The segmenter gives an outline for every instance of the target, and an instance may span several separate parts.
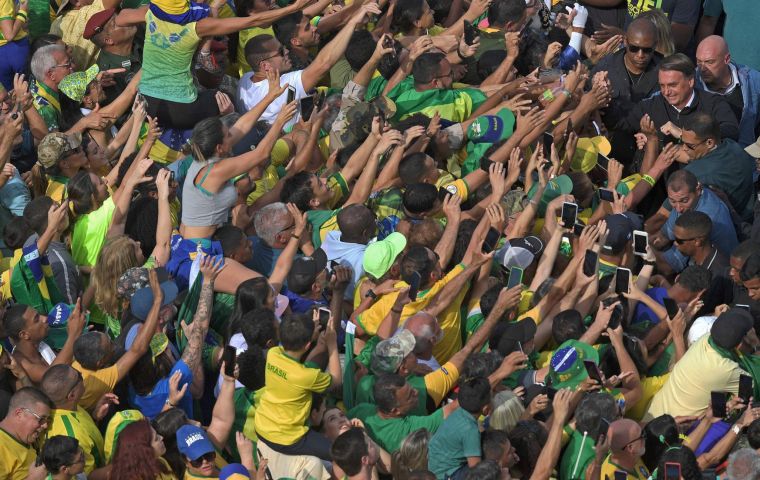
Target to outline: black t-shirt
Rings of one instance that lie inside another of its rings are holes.
[[[731,109],[736,116],[737,122],[741,121],[742,114],[744,106],[743,101],[743,97],[740,85],[737,85],[732,91],[724,96],[725,99],[728,103]]]
[[[704,305],[698,314],[705,315],[710,315],[718,305],[727,303],[731,301],[733,284],[729,276],[729,259],[713,247],[713,252],[707,256],[705,260],[700,265],[709,270],[712,276],[710,285],[702,298]],[[689,265],[697,263],[690,260]]]

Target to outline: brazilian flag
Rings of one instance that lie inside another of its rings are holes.
[[[30,306],[43,315],[47,315],[57,303],[64,301],[62,294],[58,290],[47,255],[40,255],[36,241],[33,244],[23,248],[20,260],[13,270],[11,278],[11,293],[17,302]]]

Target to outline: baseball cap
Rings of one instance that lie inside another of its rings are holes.
[[[521,346],[533,339],[535,335],[537,328],[536,324],[532,318],[527,318],[514,322],[504,322],[500,324],[501,330],[497,349],[501,355],[505,356],[515,351],[519,351]]]
[[[738,346],[744,337],[754,325],[754,321],[752,315],[744,309],[738,308],[731,308],[719,316],[712,325],[710,332],[712,340],[717,346],[728,350],[732,350]]]
[[[219,480],[242,480],[251,479],[250,475],[248,471],[242,464],[238,463],[231,463],[222,468],[219,475]]]
[[[80,147],[82,140],[81,134],[77,133],[69,135],[58,132],[54,132],[46,135],[41,141],[38,147],[38,161],[44,168],[50,168],[54,166],[68,153]]]
[[[393,101],[384,96],[380,96],[369,102],[359,102],[347,109],[345,119],[345,127],[340,133],[340,139],[344,146],[361,143],[371,132],[373,118],[381,114],[388,119],[394,116],[396,112],[396,106]]]
[[[208,438],[204,430],[194,425],[187,424],[179,428],[176,433],[176,438],[178,450],[192,461],[197,459],[206,454],[215,451],[214,447]]]
[[[392,337],[378,343],[372,356],[371,363],[372,370],[375,374],[388,373],[395,373],[401,365],[403,361],[414,349],[416,342],[414,335],[408,330],[402,329]]]
[[[745,148],[745,151],[751,156],[759,160],[760,156],[760,136],[755,142],[749,145]]]
[[[540,255],[544,247],[543,243],[537,236],[528,236],[507,241],[502,248],[495,253],[495,260],[505,267],[510,268],[514,266],[525,269]]]
[[[316,279],[319,274],[324,271],[327,265],[327,257],[325,252],[321,248],[316,250],[312,256],[305,256],[299,257],[294,260],[287,278],[288,285],[288,289],[298,294],[302,293],[309,289]]]
[[[508,109],[504,108],[497,111],[495,115],[479,115],[470,125],[467,130],[467,137],[468,141],[466,149],[468,156],[482,157],[485,152],[493,144],[510,137],[514,130],[515,118],[513,112]]]
[[[710,333],[711,329],[717,318],[718,317],[712,316],[702,316],[697,318],[692,324],[688,333],[688,345],[690,346],[706,334]]]
[[[142,321],[146,320],[153,303],[153,294],[150,286],[138,289],[132,294],[130,302],[130,309],[133,315]],[[178,288],[176,284],[173,280],[167,280],[160,283],[160,287],[163,293],[163,297],[162,307],[171,304],[177,298],[178,292]]]
[[[81,102],[84,96],[87,92],[88,85],[96,78],[100,71],[98,65],[94,64],[84,72],[74,72],[63,78],[59,84],[59,89],[69,98],[77,102]]]
[[[83,38],[89,40],[94,36],[102,32],[105,25],[113,16],[116,11],[115,8],[110,8],[96,13],[90,17],[85,26],[83,34]]]
[[[571,170],[587,173],[593,169],[597,164],[598,154],[601,153],[606,156],[611,152],[611,145],[608,139],[603,136],[590,137],[592,138],[584,137],[578,139],[576,150],[571,163]]]
[[[548,181],[542,197],[538,200],[538,215],[542,217],[544,216],[548,203],[560,195],[572,193],[573,187],[573,183],[570,177],[566,175],[560,175]],[[528,192],[528,198],[533,198],[535,190],[539,187],[536,181]]]
[[[607,215],[604,219],[606,222],[609,233],[605,244],[601,249],[606,253],[618,254],[623,251],[627,243],[631,240],[633,231],[641,229],[643,224],[640,216],[632,212],[623,212],[625,213]]]
[[[364,271],[376,279],[380,278],[388,271],[395,261],[398,256],[406,247],[407,241],[404,235],[398,232],[393,232],[382,240],[371,243],[366,248],[363,259],[363,267]]]
[[[109,463],[114,452],[118,437],[123,429],[128,425],[144,418],[143,414],[138,410],[123,410],[115,413],[113,417],[109,420],[104,437],[104,451],[107,463]]]
[[[552,356],[550,362],[550,368],[548,376],[552,381],[552,386],[557,389],[566,388],[575,388],[584,380],[588,377],[583,361],[586,360],[592,360],[598,364],[599,360],[598,352],[591,346],[582,342],[571,339],[563,343],[555,352]]]
[[[47,322],[49,326],[48,333],[44,341],[54,349],[59,350],[63,347],[68,337],[67,324],[69,319],[76,306],[62,302],[55,305],[48,314],[47,318]],[[86,320],[89,321],[89,315]]]

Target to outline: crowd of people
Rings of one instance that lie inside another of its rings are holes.
[[[753,0],[209,0],[0,0],[0,480],[340,479],[453,480],[683,480],[760,479],[760,223],[760,51],[753,32],[760,19]]]

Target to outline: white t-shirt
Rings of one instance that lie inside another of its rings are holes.
[[[241,79],[238,86],[239,108],[241,112],[247,112],[264,99],[268,92],[268,83],[267,79],[253,83],[252,80],[254,72],[248,72]],[[296,101],[307,96],[303,86],[301,78],[303,70],[298,70],[281,75],[280,82],[281,86],[287,84],[295,88],[296,92],[295,95]],[[271,124],[287,102],[287,90],[271,103],[259,119]],[[286,125],[285,128],[292,127],[299,119],[301,113],[297,113]]]
[[[236,355],[240,355],[248,349],[247,343],[243,337],[242,333],[235,333],[230,339],[228,345],[236,348]],[[217,398],[223,381],[223,377],[220,371],[217,383],[215,387],[214,394]],[[235,389],[242,388],[243,384],[236,380],[235,383]]]

